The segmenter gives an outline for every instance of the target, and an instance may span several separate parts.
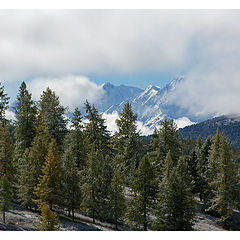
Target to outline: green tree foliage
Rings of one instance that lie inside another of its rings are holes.
[[[58,151],[57,144],[55,139],[52,139],[49,148],[45,163],[42,169],[42,174],[40,178],[39,184],[38,184],[36,189],[35,192],[37,196],[40,200],[40,203],[45,202],[49,204],[50,204],[50,209],[52,210],[53,203],[54,204],[60,204],[61,202],[61,196],[62,196],[61,192],[62,182],[61,183],[62,175],[62,171],[61,167],[60,156]]]
[[[140,132],[138,131],[137,130],[137,115],[133,113],[132,108],[132,106],[127,102],[124,106],[122,111],[120,114],[120,118],[116,120],[116,123],[118,127],[118,131],[116,135],[118,148],[119,156],[121,159],[122,163],[123,173],[126,177],[127,184],[129,185],[132,180],[134,172],[137,167],[138,166],[141,155],[141,143],[139,139]]]
[[[88,155],[87,166],[83,172],[83,181],[82,194],[83,200],[81,206],[86,213],[91,216],[94,223],[96,218],[101,219],[99,220],[105,221],[109,220],[112,212],[109,212],[110,206],[111,183],[112,175],[112,169],[109,155],[104,157],[102,152],[98,150],[96,151],[94,150],[94,146],[92,146],[92,150]]]
[[[48,149],[48,142],[46,142],[45,136],[43,133],[42,125],[37,126],[37,134],[34,139],[32,146],[29,151],[27,148],[25,152],[21,158],[19,162],[19,166],[20,172],[19,170],[18,189],[18,195],[20,199],[22,204],[26,206],[31,208],[33,206],[37,209],[36,201],[37,197],[34,192],[39,182],[40,177],[42,173],[42,167],[46,158],[47,153]]]
[[[16,122],[15,129],[15,138],[18,143],[18,147],[22,150],[22,153],[24,153],[25,149],[30,147],[31,146],[36,133],[36,114],[37,110],[33,100],[31,99],[31,95],[27,90],[25,82],[22,82],[21,87],[20,85],[19,93],[17,97],[17,101],[15,109]]]
[[[69,143],[65,143],[65,149],[67,148],[71,148],[72,156],[74,158],[77,165],[78,170],[82,170],[84,168],[86,155],[86,150],[84,144],[83,125],[82,120],[81,113],[78,108],[76,108],[73,114],[72,121],[72,129],[68,137],[68,142]]]
[[[220,141],[220,160],[217,175],[215,180],[216,190],[215,196],[213,200],[211,208],[217,210],[223,218],[224,220],[232,214],[233,210],[237,205],[237,201],[239,197],[238,180],[236,164],[232,157],[232,154],[230,146],[227,141],[223,132]]]
[[[147,231],[147,227],[150,220],[149,217],[153,204],[153,200],[155,199],[157,191],[157,181],[156,174],[154,168],[149,160],[148,156],[145,155],[140,161],[138,169],[136,170],[132,186],[132,190],[134,194],[130,202],[128,217],[131,225],[133,225],[132,227],[146,231]]]
[[[196,152],[196,150],[193,150],[191,155],[188,159],[187,157],[188,167],[188,169],[191,180],[193,184],[192,192],[193,194],[197,194],[199,190],[199,178],[197,168],[198,162],[198,158]]]
[[[61,105],[60,104],[59,97],[49,88],[47,88],[42,94],[40,98],[39,104],[40,110],[39,121],[41,121],[42,126],[45,131],[45,136],[48,142],[50,142],[52,138],[56,139],[56,141],[60,149],[61,151],[61,149],[66,131],[66,127],[67,121],[64,115],[65,113],[65,108]]]
[[[173,161],[174,166],[176,166],[178,157],[180,156],[180,144],[177,132],[177,127],[175,123],[171,120],[164,119],[161,123],[159,130],[155,129],[154,133],[154,137],[151,144],[151,148],[152,150],[150,154],[152,159],[153,163],[157,170],[159,179],[159,184],[162,180],[163,176],[163,168],[166,156],[167,156],[168,152],[171,152],[171,157]]]
[[[86,124],[85,128],[85,132],[87,141],[89,148],[89,153],[91,150],[91,146],[93,145],[95,151],[100,150],[104,152],[105,154],[109,154],[109,140],[110,138],[109,131],[107,131],[107,128],[105,124],[105,120],[103,119],[101,113],[100,115],[94,105],[91,106],[86,100],[85,106],[87,115],[85,117],[90,121]]]
[[[126,201],[124,191],[124,184],[123,179],[119,170],[120,169],[115,168],[115,169],[111,184],[110,203],[111,220],[112,218],[115,224],[115,228],[116,230],[118,229],[118,225],[123,219],[125,211],[126,205]]]
[[[81,207],[88,215],[92,217],[93,221],[95,224],[95,220],[98,215],[98,205],[97,207],[98,199],[98,193],[99,183],[97,178],[99,173],[99,160],[98,162],[99,156],[99,152],[94,150],[93,146],[91,151],[88,155],[87,162],[87,166],[84,172],[84,183],[82,189],[82,194],[83,200],[81,206]]]
[[[209,198],[210,200],[214,198],[214,195],[216,191],[217,186],[216,185],[216,179],[219,171],[220,161],[220,145],[221,137],[219,131],[219,129],[217,129],[215,137],[213,138],[213,142],[210,149],[209,153],[208,164],[208,171],[207,176],[208,174],[208,180],[210,187]]]
[[[10,99],[6,93],[4,91],[4,86],[1,86],[1,82],[0,84],[0,123],[3,127],[4,126],[6,122],[5,113],[9,106],[9,99]]]
[[[80,177],[76,162],[74,158],[73,153],[68,149],[66,149],[62,158],[63,168],[63,186],[64,202],[64,206],[66,206],[72,213],[72,219],[74,222],[74,214],[76,208],[77,210],[80,206],[81,198]]]
[[[57,215],[53,212],[51,211],[49,207],[46,203],[42,203],[39,208],[39,209],[41,212],[41,216],[39,216],[39,226],[36,227],[36,230],[39,231],[54,231],[59,230],[58,219]]]
[[[177,167],[174,167],[165,183],[165,186],[162,186],[162,190],[159,198],[159,202],[155,213],[156,217],[153,226],[155,230],[176,230],[181,231],[192,230],[192,227],[195,215],[194,198],[193,200],[191,181],[188,174],[187,164],[183,157],[180,157]]]
[[[209,201],[209,195],[210,187],[208,181],[208,164],[209,153],[211,145],[211,141],[210,137],[208,137],[202,146],[200,153],[201,154],[197,156],[198,158],[198,163],[197,167],[198,175],[198,189],[200,200],[204,202],[206,205]]]
[[[15,180],[14,176],[13,159],[12,153],[13,151],[13,147],[12,140],[9,133],[8,125],[6,124],[4,128],[0,125],[0,211],[2,211],[3,215],[3,221],[5,224],[5,213],[10,207],[10,203],[12,199],[13,195],[14,184]]]

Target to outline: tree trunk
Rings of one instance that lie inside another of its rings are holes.
[[[72,216],[71,215],[71,210],[72,209],[68,208],[68,217]]]
[[[5,210],[3,210],[3,215],[2,216],[4,225],[6,223],[5,214]]]
[[[72,209],[72,220],[74,223],[74,209]]]

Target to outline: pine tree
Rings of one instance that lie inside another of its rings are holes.
[[[138,229],[142,227],[142,230],[147,231],[147,227],[149,222],[149,216],[152,209],[153,201],[156,197],[157,183],[156,172],[155,174],[154,169],[147,156],[145,155],[141,160],[138,168],[135,173],[133,182],[132,187],[132,191],[135,193],[131,200],[130,205],[128,216],[131,224],[133,224],[133,227],[137,227]]]
[[[3,215],[3,223],[5,223],[5,213],[10,207],[10,201],[12,200],[14,185],[15,180],[14,175],[15,172],[13,166],[13,158],[12,154],[13,150],[13,146],[8,127],[7,123],[3,129],[1,125],[0,126],[0,210],[2,211]]]
[[[18,195],[23,205],[27,206],[31,208],[33,206],[37,211],[37,207],[36,203],[37,197],[35,194],[35,189],[39,183],[39,180],[42,173],[42,168],[47,154],[48,148],[48,142],[46,142],[44,131],[40,123],[37,128],[37,134],[34,139],[32,146],[30,150],[26,149],[25,153],[21,159],[20,158],[19,165],[20,171],[18,185]]]
[[[52,139],[49,148],[45,163],[42,169],[42,175],[40,178],[39,184],[35,190],[36,195],[40,199],[39,203],[45,202],[50,204],[50,210],[52,210],[53,203],[54,204],[60,204],[62,195],[61,192],[61,187],[62,171],[61,167],[60,156],[58,151],[57,144],[55,139]]]
[[[49,88],[47,88],[42,94],[40,98],[39,104],[40,110],[39,114],[40,114],[39,118],[42,123],[41,123],[45,132],[45,136],[49,143],[50,142],[52,138],[56,139],[57,144],[59,147],[61,151],[64,138],[66,131],[66,127],[67,121],[64,115],[65,113],[65,108],[61,105],[60,104],[59,97],[56,96],[55,92],[54,92]]]
[[[230,146],[227,142],[223,131],[220,141],[220,159],[217,176],[215,181],[216,189],[215,197],[213,200],[213,204],[211,208],[217,210],[224,220],[225,225],[226,227],[226,221],[227,217],[231,215],[234,209],[237,205],[237,199],[239,198],[238,185],[238,179],[237,172],[236,163],[233,159],[231,150]]]
[[[160,158],[165,159],[169,151],[171,152],[171,156],[175,165],[177,164],[177,160],[180,155],[180,146],[177,131],[177,127],[173,120],[171,120],[163,119],[165,120],[161,122],[161,125],[159,131],[159,148]]]
[[[188,175],[187,164],[183,157],[180,157],[177,167],[174,167],[170,174],[168,179],[165,183],[162,190],[159,198],[159,202],[156,209],[155,214],[156,218],[154,222],[153,226],[155,230],[176,230],[181,231],[192,230],[192,227],[195,215],[194,198],[193,200],[191,181]]]
[[[77,209],[80,207],[81,199],[80,177],[76,162],[71,151],[68,148],[64,153],[63,158],[62,156],[63,170],[63,186],[64,200],[64,204],[69,210],[69,214],[71,209],[72,212],[72,219],[74,222],[74,215],[75,209]]]
[[[83,125],[82,120],[81,113],[78,108],[76,108],[73,114],[72,121],[72,128],[73,128],[70,133],[68,147],[71,147],[71,151],[73,155],[72,157],[75,159],[77,166],[78,170],[82,170],[85,164],[86,152],[86,150],[84,144]]]
[[[199,190],[199,178],[197,168],[198,162],[198,158],[196,152],[196,150],[193,150],[191,155],[190,158],[187,158],[188,165],[188,169],[191,180],[193,184],[192,192],[193,194],[197,194]]]
[[[91,146],[93,145],[95,151],[100,150],[107,154],[109,154],[110,149],[109,148],[109,141],[110,137],[109,132],[105,124],[105,120],[103,119],[101,113],[100,115],[94,105],[91,106],[86,100],[85,106],[87,115],[85,116],[88,121],[90,121],[86,124],[85,128],[85,132],[86,138],[89,148],[89,153],[91,150]]]
[[[208,181],[208,163],[209,153],[211,145],[211,141],[210,137],[208,137],[202,146],[200,153],[197,157],[198,157],[197,172],[198,170],[198,189],[200,200],[207,204],[209,200],[209,195],[210,187]]]
[[[95,220],[98,215],[98,195],[99,183],[97,178],[99,173],[99,161],[98,163],[99,155],[99,150],[95,151],[94,146],[92,146],[92,150],[91,151],[88,155],[87,162],[87,166],[84,171],[84,182],[82,188],[82,195],[83,199],[81,204],[81,208],[93,219],[93,223],[95,223]]]
[[[9,99],[10,99],[4,91],[4,86],[1,86],[1,82],[0,85],[0,123],[3,127],[5,125],[6,121],[5,115],[7,108],[8,110],[9,103]]]
[[[27,90],[25,82],[22,82],[21,87],[20,85],[19,93],[17,97],[17,101],[15,109],[15,114],[17,121],[16,120],[15,133],[15,138],[18,143],[18,146],[23,154],[25,150],[31,146],[36,133],[36,116],[37,110],[34,102],[31,98],[31,94]]]
[[[141,143],[139,138],[140,134],[140,133],[137,129],[137,115],[133,113],[132,108],[132,106],[127,102],[124,106],[122,111],[120,114],[120,118],[116,120],[116,123],[118,127],[118,131],[116,135],[117,137],[118,153],[123,165],[123,174],[125,175],[126,179],[126,184],[129,185],[132,180],[134,172],[138,166],[141,155]]]
[[[209,197],[210,201],[214,198],[214,195],[216,191],[216,182],[215,180],[219,171],[220,161],[220,145],[221,137],[219,131],[219,129],[217,129],[216,134],[214,138],[209,152],[208,165],[208,180],[210,187]]]
[[[40,211],[42,216],[39,216],[39,226],[37,227],[36,228],[37,231],[54,231],[59,230],[58,219],[57,215],[50,210],[48,205],[46,203],[42,203],[39,208]]]
[[[117,231],[119,222],[121,221],[124,215],[126,206],[126,200],[125,200],[123,180],[121,176],[120,172],[116,167],[115,169],[111,184],[110,203],[110,207],[111,217],[113,220],[115,224],[115,228]]]

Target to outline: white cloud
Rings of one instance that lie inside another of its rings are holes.
[[[68,106],[71,111],[77,106],[82,106],[87,99],[90,103],[99,99],[104,94],[104,90],[102,88],[91,81],[87,77],[81,76],[75,76],[71,75],[66,77],[58,78],[37,78],[32,80],[28,83],[28,87],[34,98],[34,99],[38,99],[42,93],[48,87],[54,91],[55,91],[57,96],[59,96],[61,102],[64,106]]]
[[[199,37],[204,36],[208,39],[222,31],[222,38],[226,37],[226,31],[231,33],[239,32],[237,23],[240,19],[238,11],[193,10],[189,11],[181,10],[47,10],[0,10],[0,30],[1,34],[0,43],[0,60],[1,64],[0,71],[0,81],[21,79],[34,76],[60,76],[78,72],[82,74],[91,73],[130,73],[140,71],[167,71],[171,70],[180,71],[185,67],[192,63],[192,55],[196,53],[197,57],[200,53],[195,51],[194,47]],[[208,51],[208,41],[202,41],[199,47]],[[225,38],[227,44],[232,39]],[[216,37],[215,42],[217,47],[218,40]]]
[[[72,105],[73,101],[82,101],[85,97],[83,90],[83,98],[74,96],[76,91],[70,83],[73,97],[59,88],[61,83],[63,89],[66,84],[60,80],[64,76],[75,73],[80,75],[109,73],[113,74],[160,71],[169,72],[185,72],[186,80],[174,95],[173,100],[181,106],[189,108],[195,115],[231,113],[240,111],[238,104],[240,100],[240,70],[239,66],[240,58],[240,32],[238,24],[240,20],[240,10],[47,10],[0,10],[0,30],[1,34],[0,43],[0,81],[10,81],[41,76],[55,77],[55,85],[56,91],[61,92],[63,98],[67,105]],[[98,86],[89,85],[95,90]],[[93,98],[97,91],[93,90]],[[38,90],[34,89],[38,95]]]
[[[16,120],[15,113],[9,110],[6,110],[5,115],[7,120],[14,120],[15,121]]]

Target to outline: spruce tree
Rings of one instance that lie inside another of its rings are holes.
[[[138,229],[143,229],[141,230],[147,231],[147,227],[150,220],[149,217],[153,204],[153,200],[155,199],[157,191],[157,181],[156,174],[152,165],[149,160],[148,156],[145,155],[141,160],[138,168],[135,173],[133,182],[132,186],[132,190],[134,193],[133,197],[131,198],[128,216],[131,225],[132,225]]]
[[[96,217],[98,217],[98,195],[99,183],[97,178],[99,175],[99,161],[98,163],[99,155],[99,150],[95,151],[94,146],[92,146],[92,150],[91,151],[88,155],[87,162],[87,166],[83,172],[84,176],[83,184],[82,189],[82,195],[83,199],[81,205],[81,209],[85,212],[92,218],[94,224],[95,222]]]
[[[123,180],[121,176],[120,170],[116,167],[114,173],[111,184],[110,203],[111,220],[112,218],[115,224],[115,229],[118,230],[118,225],[123,219],[125,211],[126,205],[126,201],[124,192],[125,188],[124,189],[124,184]]]
[[[211,141],[210,137],[208,137],[202,146],[200,153],[201,154],[197,156],[198,158],[197,170],[198,172],[198,189],[200,200],[207,204],[209,200],[209,194],[210,188],[208,180],[208,163],[209,153],[211,145]]]
[[[116,135],[117,136],[117,140],[119,159],[120,157],[122,162],[123,168],[123,174],[125,175],[126,179],[126,183],[128,186],[131,182],[133,177],[134,172],[138,166],[141,155],[141,144],[139,136],[141,132],[137,131],[137,115],[133,113],[131,104],[127,102],[124,106],[122,111],[120,114],[120,118],[116,120],[116,123],[118,127],[118,131]]]
[[[39,209],[41,212],[41,216],[39,216],[39,226],[36,227],[36,230],[39,231],[54,231],[59,230],[60,226],[58,224],[58,219],[57,215],[50,210],[48,205],[46,203],[42,203],[39,207]]]
[[[67,148],[62,158],[63,168],[63,184],[64,202],[64,206],[65,206],[69,209],[69,213],[72,212],[72,221],[74,221],[74,215],[75,209],[77,209],[80,207],[81,199],[80,177],[76,162],[71,151]]]
[[[40,123],[37,128],[37,134],[34,139],[32,146],[30,150],[26,149],[25,154],[21,158],[19,162],[19,167],[20,169],[18,183],[18,195],[20,199],[22,204],[26,206],[31,208],[33,206],[37,211],[37,205],[36,203],[37,197],[34,192],[39,182],[40,177],[42,173],[42,168],[47,154],[48,148],[48,142],[46,141],[45,134],[43,134],[43,129]]]
[[[15,172],[13,166],[13,158],[12,154],[13,150],[13,146],[8,127],[7,123],[4,127],[4,129],[0,124],[0,211],[2,211],[3,215],[3,223],[5,223],[5,213],[10,207],[10,203],[12,199],[15,180],[14,174]]]
[[[212,144],[209,152],[208,165],[208,174],[207,172],[208,177],[208,181],[210,186],[209,197],[210,201],[213,199],[216,191],[217,186],[216,185],[216,181],[217,175],[219,171],[220,161],[220,149],[221,137],[219,131],[219,129],[217,129],[216,134],[213,139],[213,143]]]
[[[222,217],[226,227],[226,221],[227,217],[233,213],[233,209],[237,206],[237,201],[239,197],[238,184],[238,180],[236,163],[233,159],[230,145],[228,144],[223,131],[220,141],[220,160],[217,175],[215,181],[216,190],[214,199],[213,200],[211,208],[217,210]]]
[[[174,230],[181,231],[192,230],[192,226],[194,221],[195,214],[194,199],[193,200],[191,181],[188,175],[187,164],[183,157],[180,157],[177,167],[173,168],[165,184],[166,185],[161,187],[163,188],[159,197],[159,202],[156,209],[155,214],[156,220],[155,218],[153,226],[155,230]]]
[[[49,204],[50,206],[50,210],[52,210],[53,205],[56,204],[61,204],[62,192],[61,194],[62,181],[61,183],[62,177],[62,171],[61,167],[60,156],[58,150],[57,144],[55,139],[52,139],[49,148],[48,152],[44,165],[42,169],[42,174],[40,178],[39,185],[38,183],[36,190],[35,188],[35,193],[39,199],[39,203],[45,202]]]
[[[31,98],[31,94],[28,91],[25,82],[22,82],[21,87],[20,85],[19,93],[17,97],[17,101],[15,109],[16,122],[15,129],[15,133],[14,135],[18,146],[23,154],[25,150],[31,146],[36,133],[36,115],[37,111],[36,106],[34,102]]]
[[[109,141],[110,137],[109,132],[105,124],[105,120],[103,119],[101,113],[100,115],[94,105],[91,106],[86,100],[85,107],[87,115],[85,116],[88,121],[88,122],[85,127],[85,132],[86,140],[87,144],[89,147],[88,151],[90,152],[91,150],[91,146],[93,145],[95,151],[100,150],[107,154],[109,154],[110,151],[109,146]]]
[[[5,125],[6,121],[5,115],[7,108],[8,110],[9,104],[9,99],[10,99],[6,93],[4,91],[4,86],[1,86],[1,82],[0,84],[0,123],[3,127]]]
[[[68,137],[69,139],[68,144],[69,145],[64,147],[66,150],[66,147],[71,148],[72,156],[74,158],[77,165],[78,170],[82,170],[84,168],[86,155],[86,146],[85,148],[84,143],[83,126],[81,113],[78,108],[76,108],[73,114],[72,121],[72,129]]]
[[[40,106],[39,114],[40,114],[39,118],[42,123],[43,127],[45,131],[45,136],[49,144],[52,138],[56,139],[57,145],[59,146],[60,150],[62,150],[62,146],[65,134],[66,134],[66,127],[67,121],[64,115],[65,113],[65,108],[60,104],[59,97],[49,88],[47,88],[45,92],[44,90],[41,96],[40,95],[39,108]]]
[[[199,190],[199,179],[197,167],[198,163],[198,158],[196,152],[196,150],[193,150],[192,153],[189,158],[187,158],[188,165],[188,169],[191,180],[193,184],[192,192],[193,194],[197,194]]]

